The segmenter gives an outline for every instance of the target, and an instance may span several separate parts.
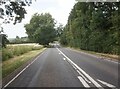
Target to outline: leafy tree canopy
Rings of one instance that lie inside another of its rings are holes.
[[[6,34],[3,34],[3,27],[1,27],[1,26],[4,22],[6,24],[12,22],[13,22],[14,26],[16,23],[20,23],[22,20],[23,19],[25,18],[25,14],[27,14],[26,9],[25,11],[25,6],[30,6],[31,3],[32,5],[32,0],[0,0],[0,20],[3,19],[3,22],[0,22],[0,41],[0,45],[2,45],[2,47],[6,47],[6,43],[8,43],[7,36]]]
[[[2,23],[10,23],[10,21],[14,21],[13,25],[14,24],[19,23],[21,22],[24,17],[25,19],[25,14],[27,13],[25,9],[25,6],[30,6],[30,5],[32,2],[32,0],[0,0],[0,19],[4,19],[4,22]]]
[[[116,54],[120,54],[120,34],[120,2],[79,2],[75,4],[69,15],[67,24],[64,28],[63,34],[61,36],[60,43],[64,45],[68,45],[73,47],[77,47],[81,49],[93,51],[100,52]]]
[[[28,34],[28,38],[35,42],[43,45],[47,45],[51,42],[53,42],[56,36],[56,32],[54,26],[55,28],[55,24],[54,20],[50,14],[48,13],[42,14],[44,13],[40,14],[36,14],[38,13],[34,14],[30,21],[30,23],[25,25],[26,33]]]

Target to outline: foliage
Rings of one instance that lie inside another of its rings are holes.
[[[30,6],[30,5],[32,2],[32,0],[23,0],[25,1],[21,0],[0,0],[0,18],[5,20],[4,21],[3,23],[11,23],[9,22],[14,20],[14,24],[18,23],[16,22],[20,23],[25,16],[26,12],[27,13],[25,9],[25,6]]]
[[[34,14],[31,20],[30,19],[30,23],[25,25],[26,33],[28,34],[28,38],[33,41],[42,45],[47,45],[51,42],[53,42],[56,36],[55,27],[54,29],[55,24],[54,20],[50,14],[49,13],[41,14],[36,14],[38,13]]]
[[[62,35],[63,29],[63,25],[61,24],[59,24],[56,29],[56,33],[57,37],[60,37],[61,33]]]
[[[59,41],[60,39],[60,37],[63,31],[63,27],[64,28],[62,24],[60,22],[58,26],[57,25],[55,29],[56,33],[56,39],[54,40]]]
[[[94,51],[99,52],[110,53],[114,54],[118,54],[118,53],[120,46],[120,23],[119,25],[120,17],[120,2],[79,2],[75,4],[68,18],[68,22],[66,26],[64,27],[64,31],[62,35],[61,36],[61,40],[60,42],[65,45],[70,45],[68,46],[77,47],[86,50]]]
[[[0,47],[4,47],[5,48],[7,43],[9,43],[9,39],[8,41],[7,36],[6,34],[1,34],[0,32]]]
[[[1,21],[0,24],[0,48],[2,44],[2,47],[6,47],[6,43],[8,42],[7,37],[7,35],[5,34],[1,34],[2,31],[3,33],[3,27],[1,27],[1,26],[4,22],[6,24],[12,22],[10,21],[14,21],[13,25],[14,24],[15,26],[16,23],[20,23],[22,20],[23,19],[25,18],[25,14],[27,14],[26,9],[25,11],[25,6],[30,6],[31,3],[32,5],[32,0],[0,0],[0,19],[3,19],[2,23]]]

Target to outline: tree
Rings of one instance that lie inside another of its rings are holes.
[[[30,6],[30,5],[32,2],[32,0],[23,0],[25,1],[21,0],[0,0],[0,18],[5,20],[4,21],[3,23],[11,23],[9,22],[14,20],[14,23],[12,24],[16,24],[17,22],[20,23],[21,22],[24,17],[25,19],[25,14],[27,13],[24,7],[26,6]]]
[[[9,39],[8,41],[7,36],[6,33],[5,35],[3,29],[0,25],[0,48],[4,47],[5,48],[7,43],[9,43]]]
[[[66,25],[63,29],[62,34],[60,36],[60,43],[63,45],[68,45],[68,41],[67,43],[68,40],[67,33],[68,28],[67,30],[68,25]]]
[[[61,24],[60,23],[56,29],[56,34],[59,38],[61,34],[62,34],[63,30],[63,25]]]
[[[120,50],[120,38],[119,40],[120,34],[120,2],[80,2],[76,3],[71,11],[69,16],[68,19],[67,25],[66,25],[62,35],[61,36],[60,42],[65,45],[68,45],[73,47],[77,47],[81,49],[94,51],[99,52],[115,54],[119,54],[120,53],[119,48]]]
[[[20,23],[22,20],[23,19],[25,18],[25,14],[27,14],[26,9],[25,11],[25,6],[30,6],[31,3],[32,5],[32,0],[23,0],[25,1],[21,0],[0,0],[0,19],[3,19],[3,22],[0,23],[0,45],[2,45],[2,47],[6,47],[6,43],[8,43],[7,36],[6,34],[2,34],[1,32],[3,32],[3,28],[1,26],[4,22],[6,24],[12,22],[13,21],[14,26],[16,23]]]
[[[63,32],[63,25],[61,24],[59,24],[56,29],[56,40],[58,40],[59,42],[60,38],[60,37]]]
[[[4,47],[5,48],[7,43],[9,43],[9,39],[8,41],[7,36],[6,34],[1,34],[0,32],[0,47]]]
[[[50,14],[48,13],[42,14],[44,13],[40,14],[36,14],[38,13],[34,14],[30,21],[30,23],[25,25],[26,33],[28,34],[28,38],[33,41],[42,45],[47,45],[51,42],[53,42],[56,36],[55,28],[53,27],[55,27],[55,23],[54,20]]]

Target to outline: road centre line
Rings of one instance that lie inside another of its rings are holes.
[[[88,74],[76,64],[72,61],[71,60],[71,59],[64,54],[60,49],[56,48],[67,60],[70,64],[72,64],[82,73],[92,82],[95,86],[101,89],[104,89],[101,85],[96,82],[92,77],[91,78],[89,74]]]
[[[11,79],[13,80],[11,80],[4,86],[3,87],[2,89],[3,89],[9,85],[10,84],[23,73],[28,67],[32,64],[42,55],[43,55],[44,52],[43,52],[38,56],[30,63],[24,68],[13,78]]]
[[[78,78],[84,86],[84,87],[89,88],[91,87],[86,83],[86,81],[80,76],[78,76]]]

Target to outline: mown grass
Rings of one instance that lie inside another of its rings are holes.
[[[2,51],[2,61],[5,61],[16,56],[19,56],[30,51],[34,50],[38,50],[42,48],[42,46],[28,45],[18,45],[14,46],[10,45],[8,46],[6,47],[8,48],[3,48]]]
[[[24,54],[20,56],[15,57],[5,61],[2,63],[2,78],[6,77],[8,75],[14,71],[18,68],[29,60],[30,60],[36,56],[44,50],[45,50],[45,48],[41,48],[43,49],[31,51]]]

